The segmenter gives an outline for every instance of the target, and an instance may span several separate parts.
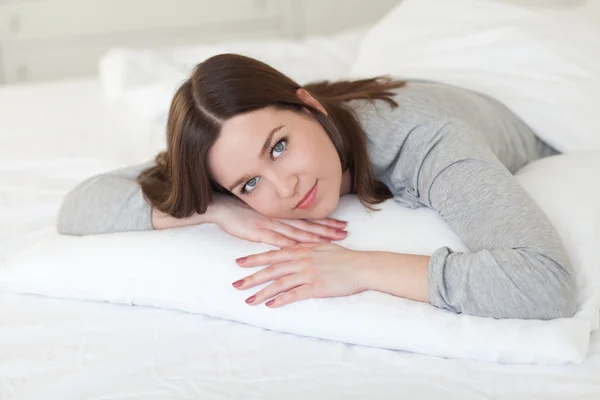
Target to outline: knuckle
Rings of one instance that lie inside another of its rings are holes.
[[[320,241],[320,239],[319,235],[315,234],[311,234],[310,236],[310,240],[313,241],[318,241],[316,242]]]
[[[276,255],[277,251],[278,250],[269,250],[269,251],[263,254],[263,259],[267,260],[274,257]]]
[[[273,275],[276,271],[276,269],[274,265],[270,265],[263,270],[266,275]]]
[[[279,238],[280,240],[280,235],[278,233],[274,232],[270,232],[268,235],[269,240],[276,242]]]
[[[319,276],[317,267],[314,264],[308,263],[304,271],[309,281],[314,282],[319,279]]]
[[[261,229],[263,228],[263,224],[261,220],[255,218],[250,221],[250,226],[255,229]]]
[[[294,253],[298,256],[300,256],[305,257],[309,255],[310,251],[309,249],[303,247],[299,247],[294,250]]]
[[[326,287],[326,283],[322,276],[318,275],[313,278],[313,285],[318,288],[322,288],[321,289]]]
[[[275,281],[274,280],[273,286],[275,289],[280,290],[285,286],[285,283],[283,279],[279,279]]]

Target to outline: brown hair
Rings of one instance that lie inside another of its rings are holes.
[[[396,107],[391,90],[403,86],[404,82],[385,77],[350,81],[321,81],[301,86],[280,72],[260,61],[236,54],[222,54],[210,58],[196,66],[190,78],[183,82],[174,95],[170,108],[167,125],[167,149],[156,156],[156,165],[142,172],[138,178],[145,196],[155,208],[176,218],[188,217],[195,212],[202,214],[206,212],[214,191],[229,194],[228,190],[219,185],[210,176],[207,163],[208,150],[217,139],[224,122],[235,115],[271,106],[300,112],[305,107],[322,126],[332,141],[340,157],[343,170],[350,169],[353,191],[367,208],[392,197],[389,189],[375,178],[367,154],[364,132],[353,110],[343,104],[347,101],[357,99],[383,99],[392,107]],[[328,116],[303,102],[296,94],[298,88],[304,88],[326,109]]]

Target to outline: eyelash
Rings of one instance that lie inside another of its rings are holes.
[[[280,142],[284,142],[286,143],[285,148],[281,154],[278,158],[289,149],[289,140],[287,136],[282,136],[284,137],[281,137],[270,147],[269,154],[272,155],[274,149]],[[251,191],[246,191],[245,187],[249,181],[246,181],[242,186],[240,190],[240,194],[248,196],[252,194],[253,191],[254,193],[254,189]]]

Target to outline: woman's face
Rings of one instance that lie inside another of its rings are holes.
[[[340,158],[332,142],[320,124],[307,112],[296,112],[268,107],[233,117],[225,122],[219,137],[208,152],[208,164],[213,179],[260,213],[269,217],[292,219],[320,219],[327,218],[337,206],[341,192],[342,172]]]

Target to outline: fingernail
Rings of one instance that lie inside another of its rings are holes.
[[[347,235],[347,231],[340,230],[336,230],[336,234],[342,236],[343,236]]]
[[[267,306],[271,306],[274,302],[274,300],[270,300],[264,304]]]
[[[347,224],[347,222],[345,221],[338,221],[337,224],[341,226],[346,226]]]
[[[256,296],[254,295],[245,300],[247,302],[245,303],[251,304],[256,298]]]
[[[242,279],[237,281],[231,284],[233,285],[233,286],[237,288],[238,287],[242,286],[244,282],[244,279]]]
[[[236,262],[239,263],[244,263],[247,259],[247,257],[244,257],[236,259]]]

